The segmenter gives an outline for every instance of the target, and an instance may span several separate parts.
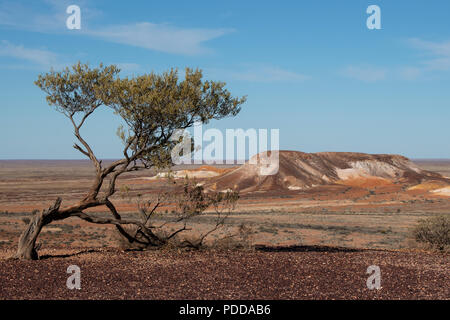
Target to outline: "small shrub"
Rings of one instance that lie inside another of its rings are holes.
[[[253,246],[254,236],[255,236],[257,232],[250,226],[243,223],[242,222],[239,226],[237,235],[240,242],[243,248],[247,249],[251,249]]]
[[[436,216],[431,218],[419,220],[418,225],[414,228],[413,233],[414,237],[417,242],[423,243],[433,248],[438,249],[442,251],[447,250],[450,246],[450,216],[445,216]]]
[[[115,231],[112,235],[112,240],[117,244],[120,249],[125,250],[141,250],[145,248],[146,246],[141,244],[137,242],[130,243],[126,238],[117,231]],[[133,234],[137,231],[138,227],[134,226],[124,226],[123,229],[128,233]]]
[[[254,236],[257,232],[250,226],[243,224],[240,224],[235,233],[231,233],[214,241],[211,246],[212,248],[220,250],[234,250],[238,249],[251,250],[253,249],[253,244]]]

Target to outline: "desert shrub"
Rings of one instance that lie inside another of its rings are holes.
[[[238,239],[239,237],[241,243],[244,248],[251,248],[253,247],[253,243],[254,237],[255,236],[257,232],[250,226],[243,223],[240,225],[238,229]]]
[[[146,245],[141,244],[137,242],[131,242],[122,235],[116,230],[112,235],[112,239],[120,249],[125,250],[141,250],[147,247]],[[126,232],[130,234],[137,234],[138,232],[138,227],[136,226],[125,226],[123,227]]]
[[[229,233],[222,237],[217,239],[213,242],[211,246],[213,249],[224,250],[242,249],[249,250],[253,249],[253,242],[254,236],[257,232],[250,226],[243,223],[241,223],[237,229],[237,231],[233,233]]]
[[[442,251],[450,249],[450,216],[446,215],[447,216],[442,215],[426,219],[421,219],[416,227],[414,228],[413,233],[415,240],[420,243],[427,245],[432,248],[438,249]]]
[[[140,195],[134,196],[127,190],[127,194],[130,200],[136,203],[140,224],[131,226],[123,227],[123,230],[117,230],[114,236],[122,249],[143,249],[153,247],[171,247],[199,249],[204,246],[204,241],[212,234],[225,226],[225,222],[234,209],[239,196],[238,192],[231,191],[223,192],[205,192],[202,186],[195,182],[185,179],[180,192],[165,191],[146,199]],[[201,233],[189,232],[193,227],[188,225],[194,218],[204,216],[208,208],[213,220],[212,226],[208,231]],[[167,207],[173,205],[177,208],[169,216]]]

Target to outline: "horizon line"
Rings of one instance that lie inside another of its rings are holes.
[[[91,160],[89,159],[65,158],[18,158],[4,159],[0,158],[0,161],[82,161],[91,162]],[[421,157],[416,158],[414,157],[407,157],[408,159],[413,160],[446,160],[450,160],[450,156],[449,158],[431,157],[425,157],[427,158]],[[121,159],[123,158],[100,158],[97,160],[104,161],[116,161]],[[247,161],[250,159],[246,159],[244,160],[232,160],[235,162]],[[200,164],[202,164],[209,160],[205,160],[201,163],[193,163],[190,165]],[[223,160],[219,160],[224,162],[223,164],[227,164],[226,161],[230,161],[226,159],[221,159]],[[190,164],[179,164],[182,165],[188,165]]]

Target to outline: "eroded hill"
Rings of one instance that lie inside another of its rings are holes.
[[[344,184],[362,186],[398,184],[404,184],[410,187],[433,183],[437,189],[444,188],[450,184],[450,180],[438,173],[428,171],[421,169],[404,156],[383,154],[372,154],[341,152],[306,153],[295,151],[279,151],[279,161],[278,170],[273,175],[267,175],[265,171],[267,165],[257,161],[258,154],[244,165],[220,176],[210,179],[206,186],[207,188],[220,191],[230,189],[238,190],[242,192],[285,190],[302,190],[322,185],[337,184]]]

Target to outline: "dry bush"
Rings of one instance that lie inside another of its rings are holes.
[[[450,216],[446,215],[441,215],[430,218],[419,220],[418,225],[414,228],[413,233],[414,238],[417,242],[422,243],[433,249],[437,249],[441,251],[448,251],[450,248]]]
[[[243,223],[239,225],[239,226],[236,232],[232,234],[226,235],[223,237],[215,240],[211,246],[212,248],[222,250],[242,249],[247,250],[253,250],[253,244],[254,236],[257,232],[251,227]]]
[[[120,249],[128,251],[141,250],[149,249],[149,245],[141,243],[135,242],[131,242],[127,239],[121,234],[115,230],[111,238],[116,244]],[[162,249],[170,251],[175,250],[179,250],[182,246],[182,239],[177,235],[176,235],[166,241],[159,249]],[[154,233],[158,238],[163,239],[168,239],[169,233],[165,230],[160,230]],[[139,234],[138,227],[136,226],[126,226],[125,229],[129,234]]]
[[[143,199],[142,195],[132,196],[129,188],[125,190],[127,197],[136,204],[141,226],[133,226],[125,230],[126,234],[122,233],[115,235],[116,239],[122,249],[144,249],[149,246],[165,248],[163,247],[193,248],[198,249],[202,247],[206,238],[223,227],[226,220],[233,210],[239,197],[238,193],[233,191],[221,192],[205,192],[203,187],[192,181],[186,179],[182,187],[182,191],[178,193],[172,192],[166,192],[159,194],[153,199]],[[185,234],[193,228],[188,224],[192,218],[204,215],[207,210],[212,211],[214,216],[213,225],[208,231],[195,235],[187,235]],[[177,210],[172,210],[172,214],[168,214],[168,208],[175,206]],[[148,241],[148,235],[151,231],[152,241]]]
[[[112,235],[111,240],[116,243],[119,248],[123,250],[142,250],[147,247],[147,246],[137,242],[131,242],[125,238],[125,237],[115,230]],[[135,234],[137,231],[138,227],[136,226],[125,226],[123,227],[126,232],[130,234]]]

